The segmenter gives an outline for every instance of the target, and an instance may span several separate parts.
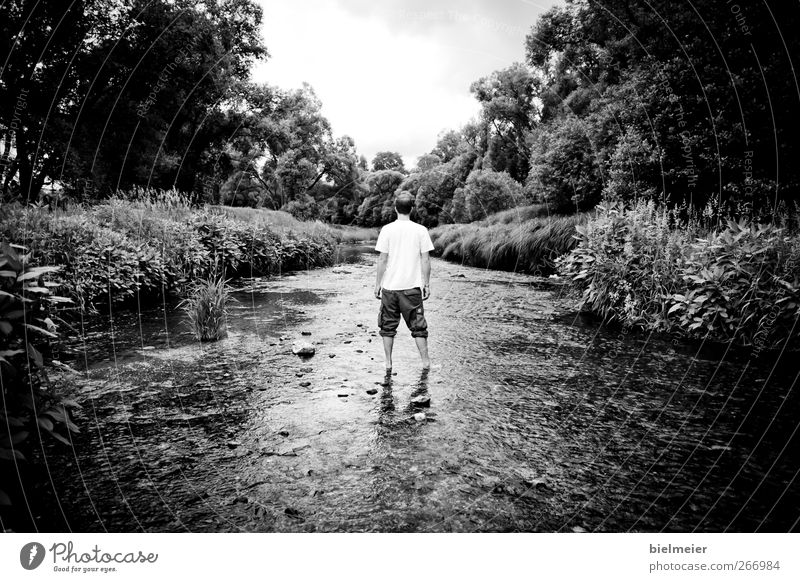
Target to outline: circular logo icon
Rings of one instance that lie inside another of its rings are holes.
[[[30,542],[23,546],[20,553],[20,562],[23,568],[27,570],[32,570],[41,565],[45,557],[45,549],[42,544],[35,542]]]

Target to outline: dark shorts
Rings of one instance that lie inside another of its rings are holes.
[[[428,337],[427,324],[424,315],[422,295],[420,288],[414,288],[405,290],[381,290],[381,307],[379,313],[378,322],[380,329],[380,335],[388,337],[395,337],[401,314],[413,337]]]

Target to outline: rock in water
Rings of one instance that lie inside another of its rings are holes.
[[[315,353],[315,347],[310,343],[306,341],[295,341],[292,346],[292,353],[296,355],[303,356],[313,356]]]
[[[421,395],[415,397],[411,399],[411,403],[415,406],[422,407],[430,407],[430,397],[426,395]]]
[[[373,395],[377,393],[377,389],[373,388],[371,388],[366,390],[366,393],[370,395]]]
[[[425,413],[421,412],[419,413],[417,413],[413,415],[414,420],[418,421],[420,422],[425,420],[427,418],[426,417]]]

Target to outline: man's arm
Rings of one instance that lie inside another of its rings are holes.
[[[375,287],[374,294],[377,299],[381,299],[381,284],[385,273],[388,260],[388,253],[381,252],[377,262],[377,267],[376,282]]]
[[[429,299],[430,294],[430,274],[431,268],[430,257],[429,252],[422,252],[421,255],[421,263],[423,279],[423,300]]]

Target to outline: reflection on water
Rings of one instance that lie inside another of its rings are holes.
[[[640,334],[624,334],[576,316],[558,293],[533,278],[433,262],[433,295],[427,305],[433,370],[421,373],[415,345],[402,325],[395,344],[395,375],[383,378],[381,341],[376,332],[378,302],[371,296],[375,255],[342,250],[338,266],[269,280],[244,281],[230,315],[230,338],[214,344],[197,344],[185,332],[182,315],[173,306],[97,319],[57,355],[85,371],[75,398],[83,403],[74,457],[60,450],[49,459],[54,484],[37,492],[45,505],[38,523],[46,529],[85,531],[425,531],[786,531],[798,528],[800,448],[797,435],[797,370],[781,359],[753,363],[738,355],[710,358],[688,347]],[[298,339],[314,343],[316,355],[305,361],[291,354],[291,344]],[[57,519],[56,494],[66,517]]]

